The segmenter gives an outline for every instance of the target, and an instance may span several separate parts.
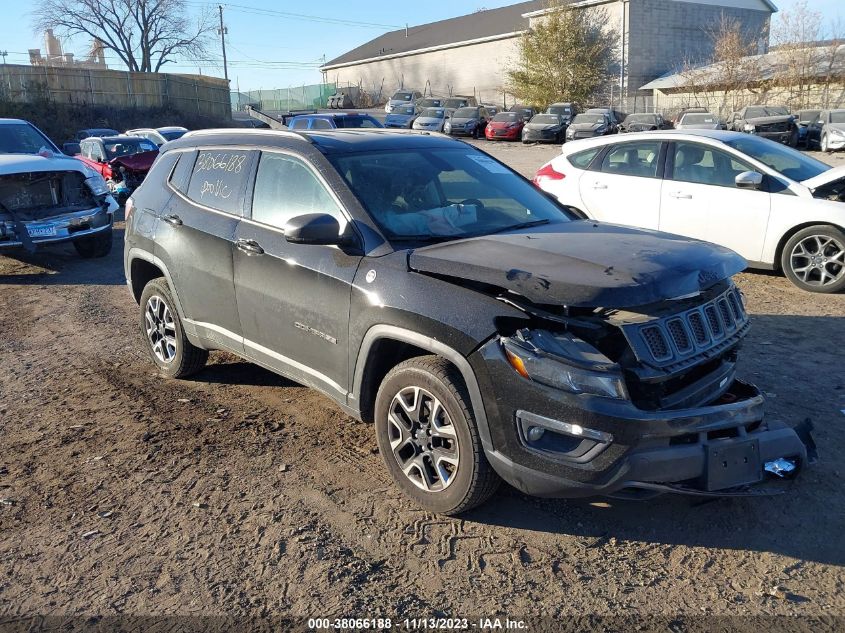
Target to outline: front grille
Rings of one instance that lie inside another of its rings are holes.
[[[748,317],[744,310],[739,292],[734,286],[705,304],[678,314],[645,323],[624,326],[623,330],[639,360],[666,367],[693,364],[699,357],[708,358],[733,344],[748,328]]]
[[[578,139],[579,138],[589,138],[593,137],[593,133],[590,131],[576,131],[574,134],[574,138]]]
[[[756,126],[759,132],[768,132],[772,133],[777,132],[786,132],[790,130],[791,124],[787,122],[764,124]]]

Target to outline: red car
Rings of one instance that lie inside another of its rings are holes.
[[[485,130],[485,135],[488,140],[510,140],[517,141],[521,140],[522,131],[525,125],[525,120],[521,112],[501,112],[494,117],[488,124]]]
[[[111,137],[91,137],[80,141],[80,153],[75,157],[101,174],[118,202],[122,203],[143,180],[158,155],[158,147],[151,141],[145,138],[126,136],[115,136]]]

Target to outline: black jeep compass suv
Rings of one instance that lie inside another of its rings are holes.
[[[382,457],[394,481],[425,509],[456,514],[486,500],[502,478],[526,493],[547,496],[609,495],[642,497],[664,492],[715,494],[746,492],[765,477],[795,472],[806,461],[807,449],[792,428],[763,418],[761,393],[735,376],[738,345],[750,328],[742,297],[729,278],[746,264],[730,250],[684,238],[578,219],[502,163],[463,142],[438,135],[384,131],[313,132],[216,130],[191,133],[164,146],[149,176],[127,204],[125,269],[129,287],[140,308],[140,327],[152,359],[165,377],[178,378],[201,370],[210,349],[226,350],[329,395],[350,415],[373,423]]]

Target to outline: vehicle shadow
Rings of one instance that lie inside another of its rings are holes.
[[[40,247],[35,252],[19,251],[0,252],[0,285],[33,285],[38,286],[61,285],[125,285],[122,255],[123,255],[124,232],[123,228],[115,228],[112,251],[104,258],[83,259],[79,256],[72,244],[68,243]]]
[[[533,532],[576,536],[594,539],[587,547],[602,547],[613,537],[618,542],[656,543],[767,552],[834,565],[845,565],[845,550],[840,539],[845,527],[845,471],[839,458],[845,449],[845,372],[837,371],[841,366],[841,349],[830,342],[840,340],[845,317],[819,317],[773,314],[752,316],[752,330],[742,349],[739,375],[757,384],[766,396],[766,417],[795,425],[810,418],[819,455],[818,461],[805,469],[794,481],[775,484],[784,493],[769,497],[709,499],[668,495],[641,502],[596,498],[573,500],[535,499],[506,486],[493,500],[462,518],[471,521]],[[834,301],[835,313],[845,314],[845,296],[842,302]]]
[[[301,385],[250,362],[239,360],[234,356],[221,352],[222,357],[218,361],[208,365],[200,372],[188,379],[194,382],[211,384],[285,388],[294,387],[301,387]]]

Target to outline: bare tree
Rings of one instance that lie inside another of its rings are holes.
[[[812,86],[818,83],[819,70],[823,67],[826,48],[819,45],[825,34],[822,13],[811,10],[805,0],[801,0],[790,9],[781,12],[779,19],[773,30],[773,38],[780,60],[776,74],[777,83],[788,91],[788,103],[795,110],[806,108],[814,101],[811,95]]]
[[[549,0],[548,7],[551,11],[532,29],[523,36],[519,44],[519,59],[515,68],[507,73],[508,89],[518,98],[529,104],[544,106],[558,100],[564,100],[589,103],[597,91],[606,85],[611,76],[618,36],[606,26],[608,21],[606,13],[597,9],[567,8],[558,0]]]
[[[184,0],[39,0],[33,14],[33,26],[39,30],[52,28],[64,36],[86,35],[101,41],[105,49],[113,51],[132,72],[158,72],[162,66],[180,57],[199,58],[207,54],[207,41],[214,24],[211,13],[206,10],[193,20],[189,15]]]
[[[718,24],[706,32],[713,44],[712,62],[714,66],[714,72],[710,79],[711,84],[720,88],[722,98],[718,108],[723,115],[740,109],[748,100],[748,91],[753,92],[758,89],[761,73],[759,57],[756,53],[756,40],[753,35],[745,31],[739,21],[728,17],[722,14]]]

